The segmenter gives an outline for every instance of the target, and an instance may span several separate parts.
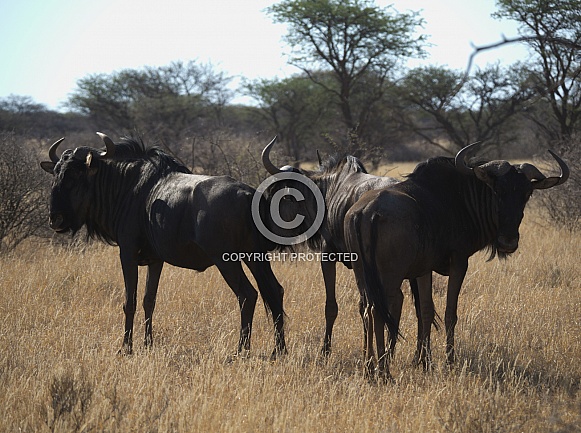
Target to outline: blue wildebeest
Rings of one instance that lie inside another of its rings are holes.
[[[458,152],[455,159],[441,157],[419,164],[406,180],[391,187],[366,193],[348,212],[345,219],[345,236],[350,250],[357,253],[359,260],[353,265],[359,287],[370,303],[368,330],[374,328],[379,361],[378,370],[385,378],[389,377],[388,358],[385,354],[384,325],[398,327],[403,297],[400,288],[403,279],[418,278],[422,330],[420,359],[426,366],[430,361],[430,328],[434,315],[431,288],[431,271],[448,276],[447,298],[445,316],[447,362],[452,365],[454,358],[454,331],[457,320],[457,304],[461,286],[467,270],[469,257],[478,251],[487,248],[491,251],[489,261],[496,255],[503,259],[518,248],[519,228],[527,201],[535,189],[547,189],[566,182],[569,174],[568,166],[555,154],[550,152],[560,166],[560,177],[546,177],[532,164],[511,165],[508,161],[491,161],[468,165],[466,158],[475,148],[471,145]],[[368,341],[366,362],[370,369],[374,362],[371,336]]]
[[[320,191],[324,199],[325,209],[318,210],[312,194],[300,180],[280,180],[267,189],[263,195],[266,203],[270,203],[277,192],[289,187],[299,191],[305,199],[298,201],[293,199],[291,195],[286,195],[279,201],[281,218],[286,221],[292,221],[298,215],[303,215],[302,223],[292,230],[282,227],[272,220],[267,221],[268,228],[274,233],[280,236],[288,236],[303,233],[313,224],[317,211],[325,212],[322,224],[315,234],[306,241],[309,248],[327,254],[328,260],[322,260],[321,265],[326,293],[325,315],[326,327],[322,352],[326,355],[330,354],[333,326],[338,314],[335,290],[336,280],[336,265],[337,261],[333,259],[334,253],[348,253],[344,237],[344,217],[350,207],[367,191],[382,188],[395,184],[400,181],[394,178],[375,176],[368,173],[360,160],[350,154],[343,157],[330,156],[325,162],[319,161],[319,168],[312,171],[295,168],[287,165],[281,168],[276,167],[270,160],[270,153],[276,141],[276,136],[262,151],[262,162],[267,171],[272,175],[283,173],[296,173],[311,180]],[[416,281],[411,280],[410,284],[416,305],[419,310]],[[346,267],[351,268],[351,262],[340,258],[349,258],[349,255],[337,255]],[[361,299],[359,311],[363,318],[365,302]],[[390,333],[392,345],[395,345],[395,334]],[[262,212],[268,219],[268,212]]]
[[[50,161],[40,163],[43,169],[54,175],[50,203],[50,227],[57,232],[76,232],[84,225],[89,236],[118,246],[125,285],[125,323],[122,353],[131,353],[134,317],[137,301],[138,266],[148,266],[148,271],[143,305],[145,313],[145,346],[153,344],[152,320],[159,280],[164,262],[180,267],[201,271],[215,265],[238,299],[241,315],[241,327],[237,353],[250,348],[251,329],[257,294],[244,272],[240,261],[230,261],[224,253],[264,252],[272,246],[256,229],[251,216],[252,188],[227,176],[210,176],[194,175],[183,165],[157,147],[146,148],[140,138],[125,138],[117,145],[107,136],[99,133],[106,146],[106,151],[85,147],[65,150],[59,159],[56,154],[57,148],[64,138],[54,143],[49,150]],[[254,277],[275,325],[275,346],[273,357],[286,351],[283,329],[283,291],[272,271],[269,262],[245,261]]]

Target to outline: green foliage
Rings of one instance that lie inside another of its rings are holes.
[[[273,126],[281,141],[286,148],[286,155],[298,162],[306,149],[312,158],[315,146],[322,142],[321,133],[326,132],[331,128],[332,119],[336,114],[336,106],[328,94],[305,75],[296,75],[286,79],[259,79],[245,84],[245,92],[257,101],[262,116]],[[329,82],[329,85],[333,85],[328,75],[320,74],[319,80]]]
[[[37,103],[30,97],[26,96],[11,95],[4,98],[0,98],[0,132],[13,133],[24,135],[38,139],[53,138],[57,135],[61,136],[73,131],[77,131],[84,128],[87,122],[83,116],[72,113],[59,113],[48,109],[45,105]]]
[[[553,36],[570,37],[576,34],[581,26],[579,20],[581,13],[581,0],[497,0],[497,5],[500,9],[492,15],[498,18],[504,18],[519,21],[521,34],[536,34],[536,32],[541,32]]]
[[[433,144],[451,153],[455,153],[470,142],[478,141],[509,142],[515,138],[510,123],[516,115],[526,110],[534,92],[521,77],[526,76],[518,64],[504,69],[496,64],[477,71],[474,75],[467,77],[462,73],[435,66],[414,69],[409,72],[398,89],[401,106],[402,121],[413,131]]]
[[[395,67],[401,59],[415,55],[423,55],[422,46],[425,37],[414,35],[415,28],[423,23],[416,13],[400,14],[390,7],[382,9],[369,0],[285,0],[266,9],[276,22],[288,24],[289,32],[286,37],[287,42],[294,48],[289,61],[303,70],[310,78],[333,96],[339,105],[344,124],[349,129],[358,128],[359,134],[364,134],[367,119],[375,103],[381,99],[384,91],[384,83],[390,75],[396,75]],[[331,86],[318,78],[316,71],[329,71],[336,84]],[[371,74],[375,77],[377,86],[357,86]],[[356,94],[361,103],[356,106],[352,102]]]
[[[410,37],[416,27],[423,22],[417,17],[417,13],[400,14],[391,8],[379,8],[370,0],[285,0],[267,9],[277,22],[290,24],[290,31],[285,40],[297,50],[290,61],[310,69],[313,62],[320,67],[332,67],[336,73],[353,71],[356,79],[372,67],[381,70],[396,63],[396,56],[407,57],[421,53],[421,43],[425,37],[414,38]]]
[[[101,128],[116,132],[120,134],[132,129],[148,132],[163,140],[176,141],[191,127],[200,126],[200,121],[209,119],[212,126],[219,125],[223,108],[232,95],[225,87],[230,79],[221,72],[215,72],[210,65],[200,65],[192,61],[188,63],[175,62],[167,66],[157,68],[149,67],[139,70],[130,69],[110,74],[95,74],[79,80],[77,89],[69,99],[70,107],[88,116]]]
[[[498,0],[499,11],[494,15],[498,18],[508,18],[518,22],[521,40],[530,46],[536,57],[529,66],[535,81],[538,95],[549,103],[552,115],[557,121],[558,129],[542,128],[549,140],[568,140],[578,130],[581,119],[581,59],[577,53],[581,46],[581,0]]]
[[[529,44],[533,57],[526,65],[492,66],[472,72],[470,76],[443,67],[429,66],[408,71],[402,69],[400,61],[412,56],[422,56],[426,36],[414,34],[423,21],[417,12],[400,13],[391,7],[378,7],[372,0],[283,0],[266,9],[274,21],[288,25],[286,40],[293,47],[288,60],[303,72],[285,79],[261,79],[245,83],[241,92],[253,98],[258,106],[237,106],[228,104],[233,93],[227,88],[230,78],[210,66],[194,62],[175,62],[167,66],[125,70],[109,74],[94,74],[81,79],[67,106],[75,111],[64,114],[51,111],[27,97],[13,96],[0,100],[0,130],[45,140],[91,131],[91,142],[95,129],[122,136],[135,128],[150,141],[170,146],[175,155],[204,172],[248,173],[254,170],[254,160],[248,169],[238,162],[249,154],[250,137],[261,131],[270,137],[276,133],[284,146],[285,160],[314,160],[314,148],[325,151],[334,146],[353,150],[353,143],[399,159],[421,159],[441,151],[453,153],[469,142],[486,141],[506,156],[506,149],[517,149],[512,155],[527,156],[540,147],[570,141],[579,131],[581,111],[581,59],[577,53],[581,46],[581,0],[498,0],[496,17],[517,20],[521,37],[509,41]],[[89,143],[88,139],[80,136],[79,144]]]

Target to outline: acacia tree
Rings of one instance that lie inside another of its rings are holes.
[[[539,60],[531,63],[531,78],[535,79],[537,90],[540,96],[548,101],[552,114],[557,121],[558,129],[552,129],[550,122],[534,119],[550,139],[569,140],[578,127],[581,117],[581,57],[578,52],[581,47],[581,0],[496,0],[500,10],[492,16],[499,18],[508,18],[518,22],[520,38],[507,42],[520,41],[528,44]]]
[[[298,75],[285,79],[261,79],[246,83],[245,92],[256,100],[261,114],[272,126],[276,131],[281,141],[286,147],[286,155],[297,162],[303,157],[302,153],[305,149],[312,148],[313,142],[319,140],[322,133],[329,132],[324,130],[324,126],[329,124],[329,116],[335,110],[329,109],[329,99],[327,94],[307,77],[303,75]],[[311,154],[304,157],[311,158],[315,155]],[[325,76],[318,79],[324,81]]]
[[[384,85],[390,76],[395,73],[394,69],[399,60],[410,56],[423,54],[422,47],[425,37],[414,35],[415,29],[423,23],[416,12],[406,13],[399,13],[391,7],[383,8],[377,7],[371,0],[284,0],[266,9],[276,22],[288,24],[289,28],[286,40],[293,49],[290,58],[290,63],[298,67],[308,75],[311,80],[333,95],[340,108],[345,125],[351,130],[357,128],[359,135],[365,135],[366,122],[376,103],[381,99],[384,92]],[[316,72],[329,70],[334,78],[333,84],[321,81]],[[369,73],[375,76],[375,85],[371,87],[359,85]],[[358,98],[353,97],[356,91],[360,93]],[[359,100],[357,105],[352,101]]]
[[[175,141],[186,131],[202,118],[212,118],[214,124],[219,123],[222,110],[231,96],[231,92],[225,87],[231,79],[223,73],[214,71],[211,65],[201,65],[191,61],[186,64],[178,61],[163,67],[148,67],[141,69],[128,69],[110,74],[101,74],[91,75],[80,80],[77,84],[77,89],[69,99],[69,107],[89,116],[101,128],[105,127],[119,134],[135,128],[141,131],[152,133],[160,138]]]
[[[512,133],[507,126],[514,116],[524,111],[534,94],[525,80],[519,79],[523,75],[522,66],[514,65],[505,69],[495,65],[476,71],[472,76],[466,77],[463,73],[436,66],[417,68],[409,71],[398,90],[398,96],[402,104],[400,112],[404,114],[402,120],[409,128],[432,144],[450,153],[455,153],[470,142],[481,141],[492,141],[497,143],[512,140]],[[442,142],[442,137],[446,137],[446,142]]]

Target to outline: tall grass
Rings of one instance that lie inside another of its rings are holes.
[[[541,432],[581,431],[581,277],[581,237],[526,217],[521,230],[521,247],[507,261],[486,262],[484,253],[473,256],[460,300],[457,334],[457,364],[451,372],[444,364],[444,332],[434,332],[434,371],[427,373],[411,366],[415,344],[415,318],[407,286],[402,325],[405,339],[400,342],[392,368],[396,384],[373,384],[365,380],[361,363],[362,333],[357,308],[358,297],[351,272],[341,266],[338,273],[338,300],[341,312],[336,324],[333,353],[327,361],[319,356],[323,333],[324,291],[318,263],[274,263],[275,272],[285,289],[289,354],[275,362],[268,361],[274,342],[272,327],[263,308],[257,309],[250,357],[230,361],[238,339],[239,314],[236,299],[214,268],[201,273],[165,266],[154,317],[154,349],[142,349],[143,311],[138,310],[136,350],[133,356],[116,356],[122,340],[122,279],[117,249],[95,244],[79,250],[31,243],[21,246],[13,255],[0,258],[0,410],[0,431],[211,431],[234,432],[278,431]],[[435,278],[434,298],[438,312],[443,315],[445,303],[445,278]]]

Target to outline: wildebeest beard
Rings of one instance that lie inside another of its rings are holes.
[[[486,251],[490,252],[489,256],[486,261],[488,262],[492,261],[497,256],[500,260],[504,260],[508,258],[512,253],[501,251],[498,248],[497,242],[495,241],[494,243],[489,245],[486,247]]]

